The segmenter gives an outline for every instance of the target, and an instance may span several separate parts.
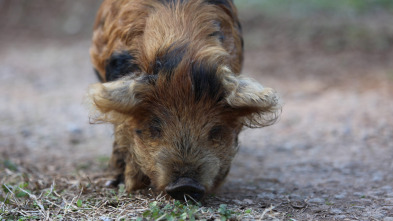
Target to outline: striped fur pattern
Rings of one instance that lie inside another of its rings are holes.
[[[90,50],[93,65],[101,82],[91,86],[88,93],[95,122],[108,122],[114,124],[115,136],[111,164],[117,182],[125,181],[127,190],[131,191],[149,186],[159,191],[165,191],[166,187],[181,177],[186,177],[195,181],[208,192],[214,191],[222,182],[228,173],[232,160],[238,149],[237,137],[243,126],[260,127],[271,125],[277,119],[280,108],[278,96],[273,89],[264,87],[252,79],[239,76],[242,67],[243,53],[243,42],[236,9],[231,0],[105,0],[98,12],[93,35],[93,43]]]

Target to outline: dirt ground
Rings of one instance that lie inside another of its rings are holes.
[[[306,48],[290,48],[290,42],[277,41],[271,44],[265,44],[255,47],[249,44],[246,48],[244,74],[252,76],[264,85],[275,88],[280,94],[284,104],[281,119],[273,126],[260,129],[246,129],[241,134],[240,149],[226,182],[219,193],[206,199],[205,204],[211,206],[225,203],[234,207],[256,209],[274,207],[274,211],[285,215],[281,219],[308,220],[393,220],[393,56],[390,52],[379,53],[351,50],[329,52]],[[82,176],[102,172],[110,155],[113,136],[110,125],[89,125],[88,111],[84,104],[84,98],[88,85],[97,81],[93,73],[88,54],[90,39],[87,35],[62,38],[50,37],[31,37],[24,35],[13,35],[1,35],[0,54],[0,160],[10,160],[20,167],[44,177],[65,176],[76,173]],[[265,24],[245,26],[246,40],[258,38],[252,29],[264,30]]]

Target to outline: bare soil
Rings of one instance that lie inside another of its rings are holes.
[[[284,104],[280,121],[273,126],[260,129],[247,129],[242,132],[240,142],[241,147],[226,182],[217,194],[206,199],[204,205],[213,206],[225,203],[233,207],[258,210],[272,206],[274,211],[284,214],[280,219],[313,220],[393,220],[393,62],[392,53],[371,53],[353,50],[333,52],[304,48],[289,49],[287,44],[276,43],[272,44],[246,48],[245,64],[243,73],[253,77],[264,85],[274,88],[280,93]],[[74,175],[95,177],[93,182],[104,183],[97,175],[104,172],[110,154],[113,136],[111,125],[90,125],[84,98],[88,85],[96,82],[89,59],[88,50],[90,43],[89,37],[55,38],[30,38],[26,36],[2,36],[0,55],[0,161],[9,160],[30,173],[38,174],[44,179]]]

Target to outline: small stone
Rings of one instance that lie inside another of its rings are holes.
[[[313,198],[309,200],[306,202],[313,204],[324,204],[325,202],[325,200],[321,198]]]
[[[345,215],[337,215],[333,217],[337,220],[343,220],[348,217]]]
[[[373,174],[372,180],[373,182],[377,182],[382,181],[384,177],[382,172],[377,172]]]
[[[113,220],[111,218],[103,216],[102,217],[101,215],[100,220],[104,221],[108,221]]]
[[[359,197],[365,197],[365,194],[362,192],[354,192],[353,195]]]
[[[268,199],[272,199],[276,198],[276,195],[272,193],[260,193],[262,194],[258,194],[257,197],[259,198]]]
[[[243,204],[242,201],[238,200],[234,199],[236,200],[232,200],[233,202],[234,203],[238,205],[242,205]]]
[[[388,204],[392,204],[393,206],[393,198],[392,198],[388,197],[390,198],[385,198],[385,202]]]
[[[82,133],[82,129],[78,126],[74,124],[69,124],[67,127],[68,132],[72,134],[80,134]]]
[[[254,190],[258,187],[252,186],[248,186],[246,187],[245,188],[245,189],[250,190]]]
[[[314,206],[310,207],[311,211],[314,213],[324,213],[328,211],[329,211],[329,206],[325,205],[320,205],[322,206]]]
[[[79,127],[73,124],[68,126],[69,138],[70,143],[75,145],[83,142],[84,139],[83,130]]]
[[[338,194],[333,197],[336,199],[344,199],[346,197],[346,193],[340,193],[342,194]]]
[[[277,151],[281,152],[292,151],[294,149],[295,145],[292,143],[286,143],[276,149]]]
[[[375,191],[374,191],[371,193],[369,194],[372,196],[374,196],[378,198],[380,196],[384,196],[386,192],[386,191],[380,189]]]
[[[386,217],[382,220],[385,221],[393,221],[393,217]]]
[[[243,202],[245,204],[253,204],[254,203],[253,200],[249,199],[244,199]]]
[[[383,214],[376,212],[378,213],[372,214],[372,216],[373,218],[378,220],[382,220],[382,218],[386,218]]]
[[[329,211],[333,214],[341,214],[344,212],[342,210],[335,208],[333,208]]]
[[[383,211],[389,212],[393,211],[393,205],[391,206],[384,206],[380,209]]]
[[[271,205],[267,202],[260,202],[259,205],[259,207],[264,208],[266,208],[270,206]]]
[[[301,209],[306,207],[307,205],[308,204],[304,201],[297,200],[295,201],[291,201],[290,204],[294,209]]]
[[[26,138],[31,136],[32,134],[32,132],[28,129],[22,129],[21,132],[22,136]]]
[[[392,186],[388,185],[384,186],[379,189],[386,191],[387,192],[392,192],[392,188],[393,190]]]
[[[292,200],[300,200],[302,197],[300,195],[292,194],[294,195],[290,195],[289,198]]]
[[[366,208],[363,206],[353,206],[350,208],[354,209],[359,210],[363,210]]]

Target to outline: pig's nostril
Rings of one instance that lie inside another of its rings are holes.
[[[180,178],[174,182],[169,184],[165,189],[167,193],[168,194],[173,198],[179,200],[184,200],[186,196],[187,197],[191,197],[192,199],[200,201],[199,200],[204,196],[205,192],[205,188],[200,184],[196,181],[190,178],[186,178],[182,177],[184,178]]]

